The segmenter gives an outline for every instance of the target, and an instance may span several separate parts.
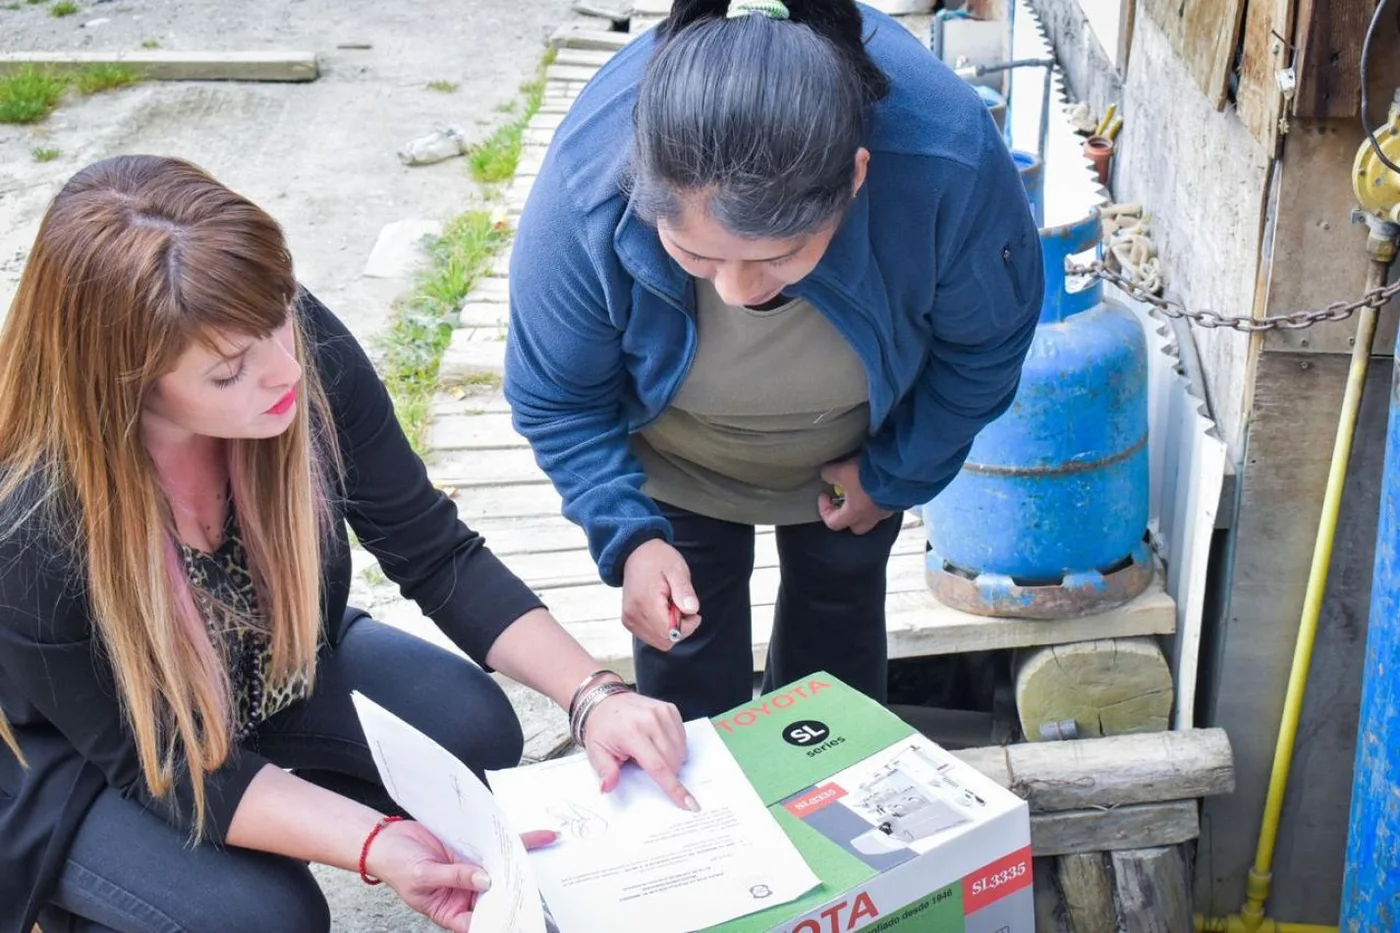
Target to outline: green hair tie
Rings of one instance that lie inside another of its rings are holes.
[[[763,15],[773,19],[786,20],[790,18],[790,14],[786,4],[779,0],[731,0],[725,17],[732,19],[755,14]]]

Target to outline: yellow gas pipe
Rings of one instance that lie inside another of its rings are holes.
[[[1246,882],[1246,900],[1239,914],[1212,918],[1196,915],[1194,928],[1201,933],[1338,933],[1338,926],[1280,922],[1263,916],[1271,882],[1271,867],[1325,588],[1327,582],[1345,478],[1375,334],[1378,310],[1365,306],[1360,310],[1342,408],[1326,485],[1322,511],[1286,695],[1255,860]],[[1366,292],[1385,287],[1397,250],[1396,219],[1400,219],[1400,178],[1378,173],[1371,142],[1365,141],[1359,154],[1353,179],[1358,198],[1370,213],[1365,216],[1371,230],[1366,246],[1370,257]],[[1400,92],[1390,110],[1390,126],[1397,128],[1382,147],[1400,156]],[[1379,195],[1388,188],[1394,194],[1387,199]]]

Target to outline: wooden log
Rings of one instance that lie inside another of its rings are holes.
[[[1173,700],[1172,672],[1158,643],[1151,638],[1097,639],[1030,650],[1018,657],[1015,680],[1016,702],[1023,732],[1028,741],[1042,740],[1042,727],[1068,720],[1075,721],[1079,738],[1162,731],[1168,729]]]
[[[117,64],[128,66],[144,78],[152,80],[222,80],[288,82],[314,81],[319,75],[315,53],[308,51],[185,51],[137,50],[120,52],[0,52],[0,75],[11,73],[29,64],[62,68]]]
[[[1180,844],[1199,836],[1198,803],[1193,800],[1106,808],[1032,814],[1031,831],[1034,854],[1038,856],[1067,855]]]
[[[1032,743],[957,751],[955,755],[1028,801],[1033,812],[1071,810],[1190,799],[1228,793],[1234,789],[1235,778],[1230,742],[1223,729],[1207,728],[1058,742]]]
[[[1116,916],[1113,879],[1109,864],[1104,854],[1094,852],[1066,855],[1056,860],[1056,872],[1068,926],[1070,933],[1103,933],[1116,928]]]
[[[1185,861],[1179,849],[1173,846],[1115,852],[1111,856],[1116,885],[1118,911],[1125,929],[1140,933],[1194,933],[1194,923],[1191,895]]]

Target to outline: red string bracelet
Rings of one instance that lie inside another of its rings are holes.
[[[358,863],[359,874],[362,881],[367,885],[377,885],[382,883],[380,879],[374,878],[367,874],[366,866],[367,858],[371,844],[382,830],[394,823],[402,821],[406,818],[399,816],[387,816],[380,819],[376,826],[370,831],[363,844]]]

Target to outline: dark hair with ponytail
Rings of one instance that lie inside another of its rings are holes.
[[[853,0],[787,0],[788,20],[757,13],[727,19],[729,0],[675,0],[670,16],[657,27],[657,44],[642,80],[635,112],[636,140],[627,183],[635,207],[645,220],[676,217],[680,209],[679,194],[704,193],[708,214],[736,236],[782,239],[808,234],[841,216],[851,199],[856,155],[864,137],[866,107],[888,93],[888,80],[864,49],[861,14]]]

